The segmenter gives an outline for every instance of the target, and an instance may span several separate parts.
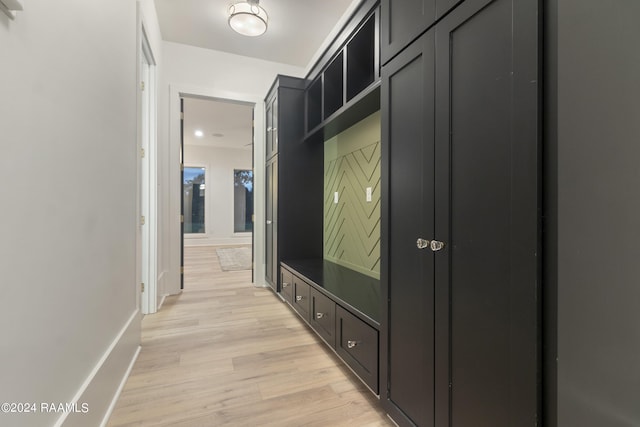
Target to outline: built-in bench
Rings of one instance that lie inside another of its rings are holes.
[[[380,284],[378,280],[326,260],[314,259],[310,260],[288,260],[281,263],[281,290],[280,295],[375,394],[379,394],[378,366],[380,314]]]

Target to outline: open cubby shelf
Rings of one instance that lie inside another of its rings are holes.
[[[319,76],[308,88],[306,92],[307,118],[307,129],[312,129],[318,126],[322,121],[322,76]]]
[[[324,72],[323,91],[324,100],[323,117],[328,117],[342,107],[344,99],[344,62],[342,50],[334,59]]]
[[[346,52],[347,57],[346,86],[347,87],[346,100],[349,101],[362,91],[374,81],[376,76],[375,67],[375,15],[371,15],[347,45]]]
[[[360,96],[368,91],[378,90],[379,82],[379,62],[377,45],[379,16],[379,10],[377,7],[366,17],[346,42],[334,55],[323,70],[312,81],[306,89],[306,138],[327,126],[338,116],[344,113],[367,96]]]

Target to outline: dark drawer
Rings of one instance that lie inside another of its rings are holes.
[[[289,271],[281,267],[281,272],[280,291],[281,297],[290,304],[292,304],[293,287],[293,274]]]
[[[336,306],[336,351],[339,355],[366,384],[378,395],[378,332],[367,324],[339,306]]]
[[[336,306],[334,302],[324,295],[312,288],[310,293],[311,301],[310,299],[311,306],[310,319],[309,321],[314,330],[333,348],[335,347],[335,312]]]
[[[304,281],[298,277],[294,275],[293,278],[293,293],[292,306],[298,313],[301,316],[308,322],[309,320],[310,296],[310,286]]]

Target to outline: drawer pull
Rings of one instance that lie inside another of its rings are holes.
[[[299,295],[296,296],[296,301],[300,301],[303,300],[303,296]]]
[[[289,286],[289,283],[283,282],[282,285],[283,288],[285,288]]]
[[[325,313],[321,313],[320,312],[316,313],[316,318],[319,319],[323,318],[325,315]]]
[[[361,342],[357,341],[354,341],[351,340],[347,341],[347,347],[350,349],[355,347]]]

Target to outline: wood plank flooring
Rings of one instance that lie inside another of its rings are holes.
[[[256,288],[250,283],[251,271],[222,272],[213,247],[188,247],[185,251],[185,290],[180,295],[168,297],[158,313],[145,316],[142,323],[142,350],[107,425],[112,426],[349,426],[393,426],[379,406],[377,400],[301,320],[268,289]]]

